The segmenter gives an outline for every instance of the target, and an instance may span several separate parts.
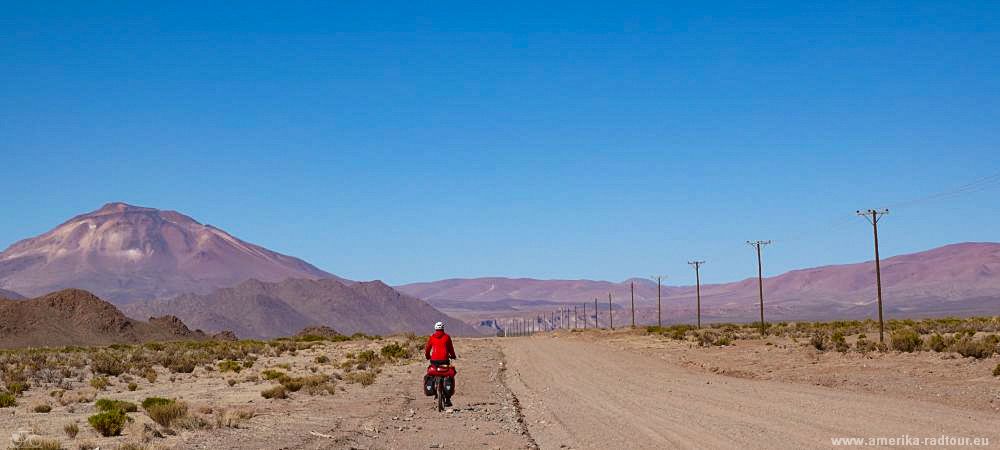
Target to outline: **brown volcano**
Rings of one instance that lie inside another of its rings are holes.
[[[140,299],[163,298],[186,293],[207,293],[216,288],[232,286],[251,278],[268,281],[278,281],[290,278],[326,278],[334,276],[296,258],[277,253],[243,241],[211,225],[204,225],[181,213],[110,202],[96,211],[75,217],[42,235],[15,243],[0,254],[0,287],[33,296],[66,288],[82,288],[118,304]]]

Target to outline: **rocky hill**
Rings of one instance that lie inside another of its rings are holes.
[[[148,322],[128,318],[113,305],[86,291],[74,289],[67,289],[36,298],[24,300],[0,300],[0,347],[6,348],[31,346],[104,345],[120,343],[137,343],[150,341],[199,340],[209,338],[203,332],[191,330],[175,317],[150,318]]]

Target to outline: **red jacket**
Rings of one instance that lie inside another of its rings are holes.
[[[436,330],[428,339],[425,349],[425,357],[429,360],[441,360],[457,358],[453,346],[450,336],[442,330]]]

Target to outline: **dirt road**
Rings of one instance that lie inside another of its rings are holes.
[[[1000,415],[951,407],[935,403],[871,394],[850,393],[816,386],[728,377],[691,370],[586,336],[563,334],[499,340],[508,364],[507,383],[518,398],[531,436],[541,448],[804,448],[830,447],[834,437],[895,438],[986,437],[993,446],[1000,445]]]

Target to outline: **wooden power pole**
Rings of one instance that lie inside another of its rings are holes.
[[[759,240],[756,241],[748,241],[746,243],[756,248],[758,267],[758,281],[760,305],[760,329],[761,335],[766,335],[766,328],[764,320],[763,295],[762,272],[761,246],[772,244],[770,240],[765,241]]]
[[[881,217],[889,213],[888,209],[882,209],[878,210],[872,209],[864,211],[857,211],[857,214],[867,219],[871,224],[873,228],[876,276],[877,294],[878,314],[880,330],[880,342],[884,344],[884,329],[883,306],[880,266],[878,231],[877,225]]]
[[[594,300],[595,324],[595,328],[600,328],[599,325],[599,315],[598,304],[598,300],[596,297]]]
[[[696,274],[696,300],[697,328],[700,329],[701,323],[700,317],[701,313],[700,304],[700,266],[706,262],[704,261],[699,261],[691,261],[687,262],[694,267]]]
[[[636,325],[635,320],[635,306],[634,302],[635,298],[634,286],[634,282],[631,282],[630,285],[631,307],[631,327],[634,329]]]
[[[587,312],[586,308],[587,304],[583,302],[583,311],[584,327],[582,328],[586,329],[587,327],[587,323],[589,320],[588,315],[587,317]]]
[[[612,293],[610,291],[608,295],[609,313],[609,329],[613,331],[614,330],[613,323],[612,297]]]
[[[662,327],[661,301],[661,291],[662,279],[667,277],[664,275],[654,275],[649,278],[656,280],[657,284],[657,326]]]

